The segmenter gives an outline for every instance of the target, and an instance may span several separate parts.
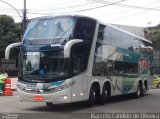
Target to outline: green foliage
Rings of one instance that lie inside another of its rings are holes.
[[[160,41],[160,28],[158,29],[152,29],[149,34],[149,38],[152,42],[156,42]]]
[[[21,25],[20,23],[15,23],[13,18],[9,16],[5,15],[0,15],[0,51],[4,52],[6,47],[10,44],[13,43],[21,41],[21,36],[22,32]],[[18,53],[19,52],[13,52],[12,56],[15,57],[17,57]]]
[[[160,25],[157,26],[152,28],[151,28],[148,35],[148,39],[152,41],[155,49],[160,49]]]

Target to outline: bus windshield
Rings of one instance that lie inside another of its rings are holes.
[[[69,38],[71,33],[72,33],[75,22],[74,18],[72,17],[51,17],[53,18],[48,18],[38,19],[32,20],[27,29],[24,35],[24,41],[41,40],[51,41],[53,43],[62,42],[67,38]]]
[[[22,73],[23,77],[30,78],[28,79],[33,79],[34,77],[34,80],[39,78],[42,79],[42,78],[47,79],[51,79],[53,80],[58,78],[67,77],[68,75],[68,60],[67,58],[63,58],[62,54],[60,52],[62,51],[46,51],[42,52],[23,52],[21,57],[22,59]]]

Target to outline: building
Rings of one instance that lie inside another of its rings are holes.
[[[146,35],[147,37],[146,32],[146,28],[142,27],[132,26],[123,25],[113,24],[113,25],[125,30],[134,34],[141,37],[146,38],[147,38]]]
[[[160,74],[160,42],[156,42],[156,44],[154,44],[154,50],[155,48],[154,53],[154,73],[156,74]],[[146,30],[146,37],[147,37],[149,32],[151,31],[149,30],[156,29],[160,29],[160,24],[157,26],[155,26],[146,28],[145,32]],[[158,34],[160,34],[159,31]],[[159,37],[159,39],[160,39],[160,38]]]
[[[156,74],[160,74],[160,50],[156,50],[158,51],[154,51],[154,73]]]

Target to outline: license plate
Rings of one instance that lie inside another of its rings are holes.
[[[43,101],[44,99],[44,97],[42,96],[35,96],[32,98],[36,101]]]

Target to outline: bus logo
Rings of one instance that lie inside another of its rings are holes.
[[[51,44],[51,47],[62,47],[62,45],[60,44]]]
[[[139,60],[139,64],[140,68],[141,71],[146,70],[148,70],[150,66],[150,62],[148,61],[149,60],[143,57],[142,56]]]

